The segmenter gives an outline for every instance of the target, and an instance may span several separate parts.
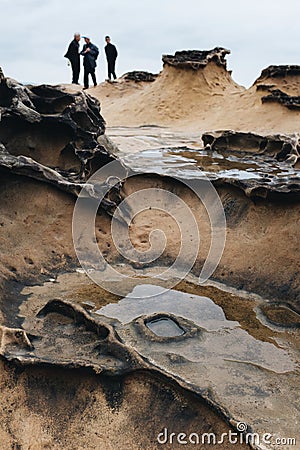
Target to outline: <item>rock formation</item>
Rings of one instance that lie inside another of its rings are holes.
[[[225,131],[207,132],[202,135],[202,139],[206,150],[210,150],[230,152],[251,152],[257,154],[264,154],[273,156],[280,162],[284,161],[287,162],[287,159],[293,155],[295,156],[294,166],[299,157],[300,145],[299,134],[288,135],[284,134],[272,135],[266,135],[264,136],[252,133],[238,132],[227,130]]]
[[[225,159],[229,156],[230,160],[235,161],[231,168],[240,167],[232,175],[228,172],[220,171],[217,178],[212,182],[219,185],[223,183],[233,185],[243,190],[248,197],[256,197],[271,198],[275,194],[291,194],[298,197],[300,192],[300,186],[297,168],[298,166],[300,145],[299,136],[297,133],[290,135],[283,134],[273,135],[260,135],[252,133],[236,132],[227,130],[225,131],[208,132],[201,135],[205,149],[210,155],[214,152],[222,154]],[[243,177],[243,163],[246,171]],[[210,173],[206,173],[209,178]]]
[[[262,97],[262,103],[265,103],[276,102],[283,105],[290,109],[300,110],[300,96],[291,96],[285,93],[279,89],[269,89],[269,95]]]
[[[105,122],[100,113],[100,104],[96,99],[79,91],[71,93],[61,87],[43,85],[39,86],[24,86],[10,79],[2,79],[0,86],[0,108],[1,113],[0,130],[0,140],[9,154],[16,156],[21,155],[32,158],[41,164],[47,162],[50,168],[61,170],[72,170],[78,178],[83,180],[94,170],[112,159],[105,149],[98,144],[97,137],[105,133]]]
[[[66,368],[74,368],[83,367],[92,369],[98,374],[102,372],[112,375],[123,374],[143,366],[138,355],[121,343],[111,324],[94,320],[84,309],[67,302],[59,300],[53,300],[45,305],[34,320],[30,319],[31,325],[34,329],[33,333],[28,336],[24,329],[16,329],[0,326],[0,354],[8,360],[12,359],[16,362],[15,355],[11,358],[16,349],[23,349],[17,363],[24,365],[36,363],[42,363],[60,365]],[[64,325],[53,333],[51,330],[58,325],[55,319],[55,313],[63,318]],[[65,339],[64,352],[57,351],[58,344],[57,339]],[[65,332],[67,323],[69,323],[69,328],[74,331],[70,334]],[[81,355],[79,352],[79,338],[81,348],[85,347]],[[84,333],[77,332],[81,329]]]
[[[72,92],[61,86],[24,86],[11,79],[6,78],[2,75],[0,86],[0,169],[51,184],[62,190],[78,195],[89,176],[107,163],[115,159],[107,147],[106,141],[103,137],[105,130],[105,122],[100,112],[100,105],[99,101],[81,91]],[[97,197],[93,186],[86,185],[86,191],[93,197]],[[108,210],[115,205],[108,200],[102,205]],[[102,145],[97,141],[101,136]]]
[[[298,65],[272,65],[262,70],[261,75],[259,79],[268,78],[280,78],[288,76],[300,76],[300,66]]]
[[[226,56],[231,52],[221,46],[211,50],[189,50],[179,51],[169,55],[163,55],[162,59],[164,66],[154,83],[127,83],[124,78],[117,87],[106,83],[102,84],[93,92],[100,100],[106,118],[111,126],[142,126],[150,125],[202,130],[229,129],[273,133],[292,133],[299,129],[300,102],[299,97],[300,87],[299,66],[271,66],[265,69],[255,83],[248,89],[236,83],[227,67]]]
[[[280,65],[278,66],[272,65],[263,70],[260,76],[255,83],[257,91],[264,91],[268,93],[268,95],[262,97],[262,103],[278,103],[292,110],[300,110],[300,96],[289,92],[285,92],[286,89],[290,89],[293,83],[293,79],[297,81],[297,76],[299,79],[300,71],[300,66],[296,65]],[[292,83],[286,83],[286,79],[290,79]],[[296,92],[299,92],[298,88]]]
[[[226,55],[230,54],[230,50],[221,47],[217,47],[211,50],[196,50],[178,51],[173,55],[163,55],[162,59],[164,64],[180,68],[187,68],[195,70],[198,70],[205,67],[211,61],[215,62],[219,66],[223,66],[226,70],[227,64],[226,59]]]
[[[297,430],[295,422],[287,420],[296,414],[297,400],[291,387],[297,383],[296,354],[283,342],[283,336],[262,329],[260,320],[269,316],[278,327],[269,303],[264,317],[264,298],[280,298],[284,316],[282,327],[296,324],[299,287],[299,274],[297,238],[298,203],[289,200],[300,193],[300,186],[293,167],[299,156],[299,135],[265,135],[227,131],[212,132],[203,134],[204,150],[198,146],[194,152],[200,167],[206,170],[219,192],[227,219],[227,242],[224,256],[215,279],[263,295],[257,307],[261,316],[257,321],[252,300],[242,297],[235,304],[233,292],[218,292],[225,312],[208,298],[201,297],[198,309],[190,293],[170,292],[170,303],[158,299],[156,312],[136,309],[138,305],[134,291],[114,305],[116,298],[86,285],[79,286],[79,271],[73,272],[75,285],[67,289],[66,279],[61,280],[53,264],[57,259],[63,272],[76,260],[71,239],[71,225],[74,199],[55,188],[77,195],[84,185],[88,195],[97,196],[97,189],[112,187],[102,204],[110,214],[121,199],[122,183],[110,176],[98,186],[84,184],[89,176],[114,158],[115,149],[105,136],[105,125],[98,102],[84,93],[53,86],[22,86],[0,73],[0,170],[5,191],[2,197],[0,276],[7,276],[0,300],[0,382],[1,386],[0,439],[3,448],[86,448],[105,448],[106,444],[116,448],[150,448],[162,423],[171,430],[176,425],[186,432],[184,420],[190,420],[192,430],[206,433],[211,430],[208,420],[209,414],[219,412],[216,423],[227,421],[222,432],[244,420],[247,431],[295,436]],[[173,161],[166,174],[162,172],[145,176],[145,160],[141,161],[142,177],[132,177],[125,189],[125,195],[155,186],[180,194],[196,213],[201,227],[201,242],[209,244],[210,229],[206,231],[204,207],[179,180],[174,181],[169,170],[174,167],[177,148],[173,148]],[[187,101],[196,94],[190,88],[191,77],[202,95],[207,82],[206,71],[214,70],[207,98],[216,90],[216,73],[228,76],[221,61],[199,71],[182,70],[181,88],[186,86]],[[123,265],[123,260],[117,255],[110,235],[111,223],[106,214],[99,214],[94,236],[104,255]],[[133,245],[143,250],[149,233],[149,221],[138,216],[130,230]],[[173,410],[179,397],[179,386],[208,408],[198,416],[191,400],[179,403],[180,409]],[[170,335],[157,334],[148,324],[163,320],[178,327],[180,334]],[[136,381],[147,375],[153,384],[141,391],[135,384],[126,403],[130,383],[124,377],[131,375]],[[271,193],[289,194],[275,202],[250,200],[234,187],[241,188],[248,197],[266,197]],[[169,227],[173,237],[162,262],[170,263],[177,248],[174,227]],[[158,215],[149,208],[154,229],[161,229],[160,224],[166,224],[166,214]],[[131,298],[135,313],[128,321],[116,312],[125,305],[127,313]],[[168,86],[171,75],[178,77],[177,64],[167,68],[163,86]],[[187,58],[182,67],[199,68],[205,63]],[[146,307],[153,306],[157,293],[155,289],[145,303]],[[101,303],[101,310],[95,311],[91,296]],[[106,399],[100,404],[97,393],[100,386]],[[170,91],[175,100],[174,108],[178,111],[178,96]],[[168,399],[158,411],[157,406],[164,396]],[[108,306],[113,309],[110,314],[102,310]],[[150,90],[158,84],[149,83],[146,88]],[[214,426],[213,431],[221,436],[220,429]],[[213,298],[216,292],[210,291],[205,294]],[[24,281],[30,290],[21,290]],[[246,172],[246,178],[239,178],[240,172]],[[202,265],[202,252],[196,264]],[[60,286],[61,290],[53,291],[52,286]],[[124,433],[133,435],[128,442]],[[141,86],[128,83],[139,91]],[[170,410],[173,422],[167,421]],[[286,297],[291,307],[286,309]],[[286,320],[287,310],[292,320]],[[186,308],[192,300],[192,309]]]
[[[144,82],[151,82],[155,81],[158,75],[159,74],[155,74],[145,71],[130,71],[132,72],[125,73],[121,78],[127,81]]]
[[[2,69],[0,66],[0,83],[3,79],[4,81],[5,76],[4,78],[4,74]]]

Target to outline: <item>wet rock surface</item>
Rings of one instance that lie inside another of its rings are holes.
[[[292,193],[299,196],[299,152],[300,146],[299,135],[296,133],[292,135],[267,135],[263,136],[251,133],[246,133],[230,131],[217,131],[219,132],[207,133],[202,135],[205,150],[209,153],[214,152],[221,154],[230,161],[236,161],[236,166],[234,162],[232,167],[238,169],[239,162],[246,165],[244,167],[247,172],[247,176],[240,165],[241,172],[237,171],[235,180],[230,180],[230,173],[224,180],[244,189],[245,193],[250,196],[263,196],[267,197],[270,193]]]
[[[162,60],[164,64],[172,66],[179,68],[186,68],[196,70],[206,67],[208,63],[212,61],[219,66],[223,66],[226,70],[227,65],[226,58],[227,55],[230,54],[230,50],[220,47],[213,48],[215,49],[205,51],[195,50],[178,51],[173,55],[163,55]]]
[[[173,381],[202,398],[225,418],[227,422],[235,427],[239,422],[246,423],[247,431],[260,434],[271,433],[273,442],[265,448],[282,448],[273,445],[275,437],[297,436],[297,425],[288,417],[295,417],[297,408],[297,399],[289,386],[297,384],[297,337],[288,324],[289,318],[279,333],[272,331],[272,321],[269,322],[268,313],[264,314],[266,324],[262,324],[261,317],[257,314],[256,335],[259,328],[264,331],[260,338],[245,330],[243,322],[227,318],[222,308],[210,298],[174,290],[163,292],[160,286],[142,284],[136,287],[124,298],[116,302],[106,304],[96,311],[96,304],[89,313],[73,301],[63,299],[47,300],[56,290],[58,294],[69,296],[59,281],[49,292],[49,285],[25,288],[27,293],[32,292],[33,296],[26,297],[19,308],[23,321],[22,328],[2,327],[1,354],[6,360],[27,367],[31,365],[91,370],[95,373],[114,377],[144,369]],[[265,302],[253,301],[249,311],[244,311],[245,315],[253,314],[255,306],[264,307]],[[215,301],[219,301],[215,290]],[[77,282],[78,275],[73,275]]]
[[[259,197],[272,199],[280,194],[298,197],[299,193],[299,137],[297,133],[289,134],[260,135],[255,133],[237,132],[229,130],[206,132],[200,137],[194,134],[182,136],[182,134],[163,129],[157,131],[148,127],[132,129],[111,129],[110,133],[123,151],[118,155],[125,165],[130,170],[186,179],[194,179],[201,178],[200,172],[217,186],[233,185],[250,197]],[[132,147],[137,149],[135,153],[131,152]]]
[[[176,319],[169,317],[171,316],[166,316],[162,314],[157,314],[152,317],[146,319],[143,324],[144,324],[157,336],[166,338],[167,337],[172,337],[172,338],[186,334],[186,330],[182,327],[180,325]]]
[[[202,135],[202,139],[205,149],[208,150],[242,152],[249,152],[253,154],[259,154],[270,155],[281,161],[282,161],[286,158],[288,154],[293,154],[298,155],[300,147],[300,143],[298,134],[288,135],[283,134],[273,135],[260,135],[252,133],[238,132],[230,130],[224,130],[226,131],[207,132]]]
[[[124,164],[132,170],[173,177],[178,179],[193,180],[208,179],[216,186],[224,186],[228,185],[236,187],[245,193],[248,197],[267,198],[272,199],[279,195],[289,194],[290,198],[299,196],[300,186],[299,170],[290,165],[298,160],[298,155],[291,154],[292,161],[278,161],[271,155],[252,154],[246,151],[235,151],[231,149],[225,150],[222,143],[219,148],[216,139],[218,151],[210,146],[202,151],[187,147],[172,148],[168,149],[164,148],[153,150],[146,150],[137,154],[122,157]],[[283,154],[279,148],[277,154]]]
[[[138,83],[141,82],[154,82],[156,79],[158,75],[159,74],[155,74],[145,71],[130,71],[132,72],[125,73],[121,78],[127,81],[133,81]]]
[[[28,331],[29,335],[22,329],[13,329],[1,326],[2,338],[1,354],[9,361],[16,361],[16,355],[19,364],[24,365],[39,363],[40,364],[56,365],[66,368],[81,368],[90,369],[97,373],[104,373],[112,376],[122,374],[140,368],[139,357],[124,346],[119,340],[110,324],[93,320],[83,309],[65,301],[52,300],[41,309],[33,320],[29,318],[23,325]]]

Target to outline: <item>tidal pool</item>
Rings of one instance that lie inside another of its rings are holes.
[[[150,320],[145,322],[145,325],[156,335],[162,337],[173,337],[180,336],[184,335],[185,332],[175,321],[168,317],[163,317],[162,315],[162,317],[155,319]]]
[[[169,290],[162,290],[165,280],[138,276],[122,286],[124,295],[116,296],[95,285],[84,273],[72,272],[59,275],[56,279],[41,285],[25,287],[21,292],[19,308],[19,319],[33,344],[32,349],[9,347],[7,357],[23,362],[50,363],[59,366],[72,365],[95,368],[99,373],[103,370],[118,374],[143,368],[163,375],[203,398],[213,408],[218,411],[234,426],[241,422],[245,423],[248,429],[261,435],[268,433],[275,437],[296,437],[298,430],[297,422],[289,418],[296,417],[299,403],[294,390],[299,383],[299,337],[295,323],[296,315],[291,313],[284,318],[282,307],[272,314],[272,302],[249,293],[236,291],[226,286],[212,284],[203,286],[197,285],[191,277]],[[274,327],[274,321],[280,319],[280,327]]]
[[[199,179],[199,168],[210,181],[221,179],[234,182],[238,180],[245,182],[253,180],[257,185],[275,187],[279,187],[288,182],[299,183],[300,179],[299,170],[275,159],[270,156],[245,153],[234,154],[227,152],[220,153],[186,147],[179,147],[177,148],[165,148],[145,150],[135,154],[126,155],[122,157],[123,162],[134,171],[145,173],[156,173],[160,175],[173,176],[185,179]]]

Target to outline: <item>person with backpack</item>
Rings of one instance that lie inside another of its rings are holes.
[[[89,89],[89,76],[90,74],[95,87],[97,86],[96,75],[95,76],[96,63],[99,53],[97,46],[92,43],[89,37],[84,36],[85,44],[80,54],[83,56],[84,76],[84,89]]]

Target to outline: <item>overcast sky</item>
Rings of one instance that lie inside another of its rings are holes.
[[[145,70],[157,72],[162,68],[161,55],[184,49],[210,49],[216,46],[221,46],[231,49],[232,53],[228,58],[229,69],[233,69],[233,77],[238,83],[248,86],[252,84],[263,68],[271,64],[300,64],[300,0],[125,0],[0,0],[0,30],[1,34],[0,55],[0,64],[7,75],[24,82],[47,83],[70,82],[70,71],[63,56],[75,30],[90,35],[93,43],[99,46],[101,52],[97,73],[100,81],[105,78],[105,65],[103,56],[104,36],[110,34],[119,51],[117,70],[119,75],[129,70]]]

